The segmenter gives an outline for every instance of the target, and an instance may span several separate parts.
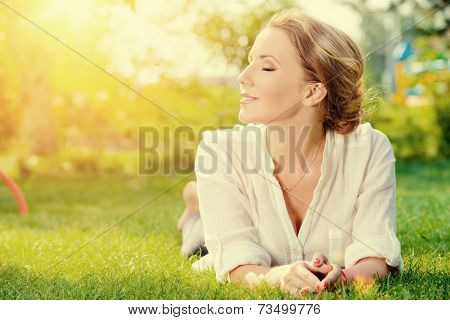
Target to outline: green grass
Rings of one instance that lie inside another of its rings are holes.
[[[179,255],[181,237],[176,228],[176,222],[184,207],[181,195],[183,183],[178,185],[108,231],[96,238],[101,232],[152,199],[184,177],[104,177],[53,178],[29,179],[20,182],[29,202],[31,214],[25,219],[16,214],[16,207],[5,187],[0,184],[0,299],[295,299],[295,297],[263,286],[252,291],[234,284],[218,285],[213,270],[197,273],[191,271],[191,265],[198,257],[186,259]],[[402,254],[405,264],[405,271],[397,277],[390,276],[368,287],[352,286],[318,294],[309,293],[308,299],[448,299],[449,273],[448,233],[449,227],[450,162],[435,164],[397,164],[397,213],[398,235],[402,245]],[[94,239],[78,251],[78,247]]]

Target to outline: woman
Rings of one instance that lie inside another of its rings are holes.
[[[198,271],[214,266],[218,282],[232,281],[250,287],[265,281],[272,286],[296,294],[303,294],[312,290],[321,291],[359,278],[365,280],[386,276],[389,272],[403,270],[403,261],[400,252],[400,244],[396,236],[396,204],[395,157],[390,143],[386,135],[363,121],[363,58],[357,45],[343,32],[327,24],[302,14],[295,8],[281,11],[272,17],[258,34],[249,54],[249,65],[238,77],[242,96],[239,120],[247,125],[236,125],[231,129],[205,131],[197,151],[195,166],[197,182],[189,182],[184,189],[186,209],[178,225],[183,234],[182,254],[191,255],[200,247],[203,257],[192,265]]]

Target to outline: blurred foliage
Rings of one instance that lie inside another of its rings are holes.
[[[436,115],[433,108],[429,106],[422,107],[408,108],[402,105],[385,104],[374,114],[371,122],[375,128],[380,130],[388,136],[392,144],[396,159],[400,160],[429,160],[438,158],[439,138],[440,131],[438,126],[436,126]]]
[[[435,115],[435,120],[434,125],[438,126],[439,134],[437,138],[438,148],[438,158],[448,159],[450,155],[450,99],[448,94],[450,86],[450,71],[448,69],[440,71],[430,71],[414,75],[410,77],[410,82],[411,86],[420,85],[423,89],[422,95],[428,98],[432,103],[432,108]],[[414,44],[416,49],[417,61],[426,63],[434,60],[441,59],[448,65],[448,39],[447,35],[438,30],[435,32],[422,33],[414,39]]]
[[[234,14],[223,12],[220,2],[212,3],[206,7],[200,9],[197,14],[198,18],[193,29],[207,44],[210,49],[216,54],[225,56],[227,62],[240,68],[244,68],[248,63],[247,58],[248,52],[258,33],[266,21],[274,14],[281,9],[295,6],[302,7],[293,0],[271,0],[269,1],[263,1],[254,5],[249,5],[246,11]]]
[[[23,112],[18,104],[13,102],[13,95],[8,91],[8,87],[7,82],[3,74],[0,74],[0,151],[7,149],[12,141],[14,137],[18,136],[18,124],[21,120]]]
[[[132,38],[130,50],[139,49],[142,36],[135,38],[130,34],[117,36],[116,32],[122,25],[111,27],[108,22],[108,11],[100,10],[101,20],[89,6],[118,6],[114,10],[122,10],[131,18],[140,5],[135,1],[91,1],[85,0],[69,5],[74,8],[62,14],[56,9],[70,4],[46,0],[35,2],[16,0],[13,5],[17,10],[52,32],[48,34],[3,7],[0,13],[0,167],[11,174],[24,176],[36,174],[67,175],[81,173],[105,173],[136,174],[138,170],[139,128],[153,128],[157,133],[161,151],[156,167],[182,166],[186,173],[192,171],[196,147],[202,130],[229,127],[236,123],[239,110],[239,91],[233,87],[215,85],[195,76],[183,79],[162,75],[158,83],[141,85],[136,74],[122,74],[109,66],[113,61],[107,50],[99,50],[99,46],[106,38],[113,42],[113,50],[122,50],[130,45],[118,40]],[[424,86],[424,94],[432,98],[433,105],[415,108],[383,102],[383,97],[376,101],[369,101],[365,107],[377,109],[370,121],[388,135],[393,144],[397,159],[431,160],[449,157],[449,125],[448,74],[428,73],[411,77],[411,86],[418,82]],[[242,10],[232,13],[223,9],[219,1],[204,6],[197,0],[185,1],[182,9],[195,13],[194,31],[211,51],[212,56],[222,56],[230,66],[241,69],[247,65],[246,57],[255,37],[263,24],[271,15],[282,8],[296,5],[292,0],[264,1],[254,4],[239,3]],[[445,34],[439,28],[426,25],[418,27],[415,42],[420,62],[434,59],[441,50],[436,44],[442,45]],[[362,1],[352,6],[362,15],[363,47],[379,43],[385,36],[384,28],[377,28],[383,16],[369,11]],[[160,61],[146,42],[143,51],[125,57],[135,70],[142,70]],[[384,57],[382,51],[367,61],[368,69],[366,80],[369,87],[382,85],[378,72],[383,69]],[[175,130],[185,127],[194,142],[175,138]]]
[[[150,102],[144,100],[131,91],[112,82],[112,87],[99,90],[92,84],[92,89],[81,92],[69,92],[51,97],[51,110],[56,119],[56,132],[65,147],[50,155],[40,155],[28,152],[23,145],[10,146],[6,151],[14,156],[15,160],[9,166],[13,170],[17,164],[17,174],[24,175],[35,173],[39,174],[64,175],[78,172],[83,173],[117,173],[121,174],[138,173],[137,166],[139,134],[139,128],[153,128],[157,133],[159,158],[155,168],[165,168],[178,165],[176,161],[187,162],[185,171],[192,171],[195,150],[203,130],[226,127],[235,122],[236,115],[239,111],[239,106],[236,102],[239,98],[239,92],[232,88],[207,85],[196,79],[182,82],[164,78],[160,83],[144,87],[140,93],[146,96],[182,121],[182,123],[157,110]],[[187,142],[179,136],[190,132],[193,141]],[[175,139],[176,130],[184,131]],[[174,140],[182,144],[174,147]],[[183,160],[187,152],[188,159]]]
[[[363,36],[359,45],[367,56],[366,61],[366,73],[368,73],[368,85],[375,85],[381,83],[383,79],[383,74],[386,64],[386,53],[390,50],[385,50],[401,39],[411,39],[424,36],[427,37],[433,36],[446,37],[448,32],[449,16],[445,14],[444,4],[449,0],[428,0],[424,1],[406,0],[391,0],[383,7],[373,8],[369,5],[368,0],[340,0],[340,2],[348,6],[358,13],[361,18],[360,26]],[[386,17],[389,13],[395,21],[396,25],[391,25]],[[386,28],[394,29],[394,34],[390,36]],[[435,14],[430,14],[436,10]]]
[[[443,8],[446,1],[438,0],[423,1],[419,2],[411,0],[391,0],[385,8],[371,9],[365,0],[358,1],[341,1],[359,13],[362,18],[361,29],[364,35],[361,45],[369,55],[366,62],[367,68],[367,87],[378,87],[382,79],[382,73],[385,68],[385,60],[390,42],[395,43],[403,39],[412,42],[414,47],[414,58],[406,63],[417,62],[427,64],[437,59],[443,59],[448,67],[448,50],[449,16]],[[389,99],[369,101],[371,109],[376,110],[370,119],[374,126],[386,133],[392,142],[395,153],[397,159],[408,160],[429,160],[448,159],[450,155],[450,124],[450,104],[448,94],[450,77],[448,69],[439,71],[430,71],[408,75],[402,81],[406,82],[408,87],[418,86],[422,89],[421,98],[426,98],[429,104],[416,107],[390,103]],[[392,39],[387,38],[386,27],[394,27],[385,24],[385,17],[387,13],[392,15],[400,29]],[[385,25],[385,28],[380,28],[376,26]]]
[[[354,1],[342,0],[340,2],[352,8],[361,18],[360,26],[363,37],[360,43],[358,43],[364,55],[365,54],[369,54],[366,58],[366,65],[367,85],[370,86],[381,83],[382,79],[382,75],[385,65],[385,54],[384,50],[376,50],[376,46],[384,43],[387,37],[385,28],[379,28],[382,26],[385,13],[381,10],[374,10],[368,7],[365,0]]]

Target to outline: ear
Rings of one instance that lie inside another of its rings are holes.
[[[310,87],[307,95],[305,98],[304,105],[306,106],[313,107],[319,104],[325,97],[327,93],[327,90],[324,84],[320,82],[316,82],[309,85]]]

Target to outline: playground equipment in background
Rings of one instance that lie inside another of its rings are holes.
[[[21,190],[17,184],[2,171],[0,169],[0,178],[5,184],[12,194],[17,204],[19,209],[19,213],[23,216],[26,216],[28,213],[28,206],[25,198]]]
[[[426,76],[431,77],[435,74],[434,81],[435,86],[441,83],[440,87],[443,92],[447,89],[445,84],[449,74],[450,65],[444,52],[439,52],[434,60],[416,61],[413,44],[407,41],[400,41],[394,48],[392,56],[393,62],[393,73],[394,81],[391,95],[391,99],[394,103],[413,107],[416,106],[433,105],[433,101],[430,97],[424,94],[425,88],[424,84],[419,82],[412,86],[411,81],[411,77]]]

